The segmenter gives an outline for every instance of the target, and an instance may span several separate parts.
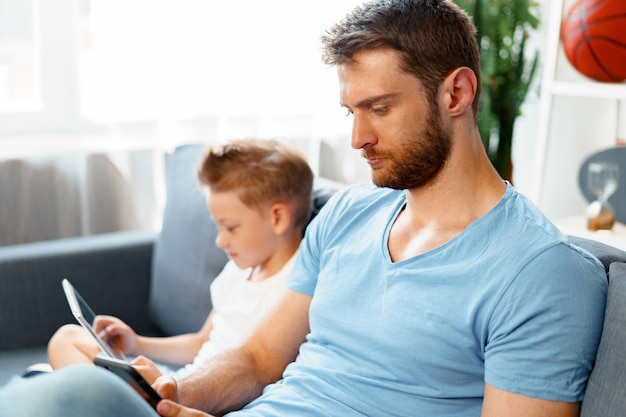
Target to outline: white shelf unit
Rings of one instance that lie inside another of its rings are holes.
[[[596,99],[606,99],[615,101],[616,139],[619,132],[620,106],[620,101],[626,100],[626,84],[596,82],[579,76],[577,80],[559,80],[557,76],[557,63],[559,55],[564,53],[560,50],[560,31],[561,23],[566,7],[570,7],[572,2],[567,5],[565,0],[551,0],[550,7],[547,34],[542,82],[534,159],[535,166],[533,172],[533,179],[530,197],[538,206],[542,207],[546,168],[548,153],[548,145],[550,138],[550,126],[552,121],[554,101],[555,97],[570,97]]]

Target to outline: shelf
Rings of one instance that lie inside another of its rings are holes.
[[[626,225],[617,221],[612,230],[606,230],[592,231],[586,228],[586,218],[583,216],[576,216],[572,217],[555,219],[553,222],[562,232],[569,235],[581,237],[594,240],[617,248],[622,250],[626,250]]]
[[[616,116],[617,120],[615,137],[618,137],[621,100],[626,100],[626,83],[607,83],[599,82],[580,76],[580,80],[571,80],[557,79],[557,61],[563,52],[560,43],[560,29],[565,7],[566,0],[551,0],[549,16],[547,22],[546,46],[543,53],[545,58],[542,79],[536,142],[534,153],[534,164],[532,186],[529,196],[541,209],[542,207],[547,156],[554,97],[560,96],[590,99],[604,99],[615,100]],[[573,115],[572,120],[576,120],[576,115]],[[573,4],[575,0],[567,0]]]
[[[548,85],[553,95],[569,96],[591,98],[622,99],[626,99],[626,84],[608,83],[603,83],[591,81],[585,82],[553,81]]]

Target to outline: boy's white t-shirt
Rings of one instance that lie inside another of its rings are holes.
[[[233,261],[229,261],[221,272],[211,285],[211,299],[215,313],[213,317],[213,328],[210,333],[209,338],[201,347],[193,362],[175,371],[173,375],[177,378],[182,378],[190,373],[216,354],[240,344],[249,336],[256,325],[275,301],[283,288],[293,268],[297,251],[277,274],[260,281],[249,281],[252,268],[240,269]]]

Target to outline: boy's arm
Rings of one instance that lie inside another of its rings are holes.
[[[285,289],[273,307],[260,322],[253,334],[243,346],[216,356],[188,377],[178,382],[178,398],[181,404],[219,415],[227,411],[240,408],[260,395],[265,386],[279,379],[287,365],[295,359],[300,346],[309,332],[309,309],[311,297],[291,290]]]
[[[191,363],[204,343],[208,339],[213,326],[213,322],[214,310],[212,310],[202,327],[197,333],[192,333],[167,337],[151,337],[139,336],[137,340],[137,351],[131,354],[140,354],[148,357],[156,361],[174,365],[182,366]]]
[[[556,417],[578,417],[580,408],[580,402],[570,403],[545,400],[526,396],[505,391],[486,384],[483,406],[481,417],[541,417],[545,416]]]

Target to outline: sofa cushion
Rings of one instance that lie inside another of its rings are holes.
[[[598,241],[580,237],[570,236],[570,241],[575,245],[586,250],[599,259],[607,271],[608,273],[609,265],[614,262],[626,262],[626,252],[612,246],[607,245]]]
[[[590,376],[582,404],[581,417],[623,417],[626,412],[626,263],[616,263],[611,264],[609,268],[609,283],[607,301],[603,330],[594,368]]]
[[[209,292],[210,283],[221,271],[227,260],[225,253],[215,245],[216,227],[211,219],[207,209],[204,195],[199,187],[197,169],[204,145],[179,145],[168,161],[166,186],[167,196],[163,217],[162,229],[155,243],[149,304],[150,314],[155,323],[167,335],[171,335],[198,331],[206,319],[212,308]]]

